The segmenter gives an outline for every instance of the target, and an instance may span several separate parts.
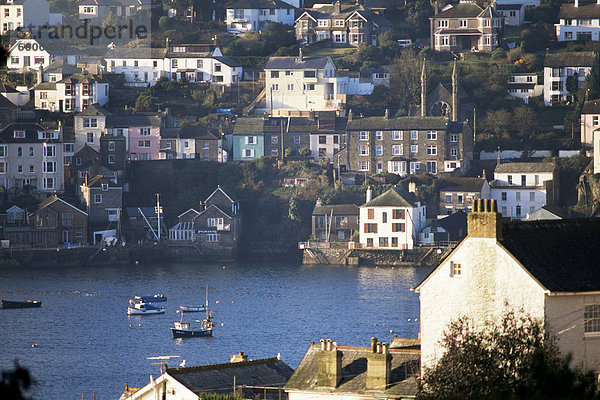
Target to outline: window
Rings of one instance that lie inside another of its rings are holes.
[[[405,210],[401,209],[393,209],[392,212],[392,219],[404,219],[405,217]]]
[[[450,156],[453,157],[457,157],[458,155],[458,150],[459,149],[454,148],[450,149]]]
[[[515,213],[517,218],[520,218],[521,216],[521,206],[519,205],[518,204],[515,208]]]
[[[467,27],[468,25],[468,20],[460,20],[459,25],[461,27]]]
[[[94,203],[96,204],[98,204],[102,203],[102,194],[95,194],[94,197]]]
[[[554,91],[562,91],[562,81],[553,81],[552,84],[551,90]]]
[[[451,134],[450,137],[450,142],[454,143],[458,142],[458,135],[456,134]]]
[[[275,15],[275,9],[271,8],[273,9],[269,9],[269,14],[271,15]]]
[[[223,226],[224,222],[223,218],[208,218],[207,221],[208,226],[216,227]]]
[[[418,145],[411,145],[411,153],[417,153],[418,151]]]
[[[321,144],[325,144],[327,143],[326,139],[328,138],[324,135],[320,135],[318,138],[318,143]]]
[[[23,167],[22,165],[18,165],[18,173],[23,173]]]
[[[62,226],[67,227],[69,227],[73,225],[73,213],[62,213]]]
[[[88,132],[87,135],[87,143],[93,143],[94,141],[94,133],[92,132]]]
[[[43,156],[46,157],[56,157],[56,146],[54,145],[46,145],[45,147],[44,145]]]
[[[271,71],[270,73],[270,77],[273,78],[279,78],[279,71]]]
[[[596,332],[600,332],[600,304],[593,304],[589,305],[585,305],[584,318],[584,332],[587,333]]]
[[[257,144],[257,137],[255,136],[246,136],[245,139],[245,144],[252,145]]]
[[[300,136],[294,136],[293,139],[293,143],[295,144],[299,144],[301,143],[301,139]]]
[[[208,150],[209,148],[209,141],[203,141],[203,150]],[[187,145],[187,142],[186,143]]]
[[[402,140],[403,138],[403,133],[404,132],[395,130],[396,131],[392,131],[392,140]]]
[[[437,131],[427,131],[426,134],[426,140],[437,140]]]
[[[448,203],[452,203],[452,195],[450,194],[446,194],[445,197],[445,202]]]
[[[22,149],[23,148],[19,147],[17,149],[17,155],[18,157],[22,157],[23,154]]]
[[[414,130],[412,130],[411,133],[411,140],[418,140],[418,131]]]
[[[403,151],[403,147],[401,143],[400,145],[392,145],[392,155],[402,155]]]
[[[278,84],[272,84],[271,90],[274,91],[278,91]]]
[[[276,148],[272,149],[271,150],[271,156],[273,157],[277,157],[278,155],[278,149]]]
[[[215,72],[221,72],[222,68],[222,65],[219,63],[215,63],[214,68],[215,68]]]
[[[15,130],[14,133],[14,138],[25,138],[25,131],[21,130]]]
[[[508,175],[508,184],[512,184],[513,182],[512,175]]]
[[[447,28],[448,26],[448,20],[438,20],[437,22],[437,26],[441,28]]]
[[[6,162],[0,162],[0,174],[6,174],[8,171],[8,163]]]
[[[364,233],[377,233],[377,224],[375,223],[365,223],[364,226]]]
[[[220,234],[207,234],[206,237],[206,242],[219,242],[220,240]]]
[[[369,132],[367,131],[359,131],[358,140],[363,141],[369,140]]]
[[[361,171],[369,171],[369,161],[359,161],[358,164],[358,170]]]
[[[44,173],[56,173],[57,171],[57,165],[56,161],[46,161],[42,163]]]
[[[427,145],[426,148],[426,154],[429,155],[437,155],[437,146],[435,145]]]
[[[108,150],[111,151],[115,151],[116,146],[114,141],[109,141],[108,144]]]
[[[140,133],[141,136],[149,136],[150,134],[150,128],[141,128]]]
[[[358,155],[361,156],[368,156],[369,154],[369,147],[366,145],[359,145],[358,148]]]
[[[138,143],[138,147],[141,148],[150,148],[151,146],[151,141],[149,140],[139,140]]]
[[[392,226],[392,232],[394,233],[401,232],[405,232],[405,224],[403,223],[393,223]]]
[[[427,161],[426,165],[427,171],[428,173],[432,173],[433,174],[437,173],[437,162],[435,161]]]
[[[462,268],[460,263],[458,263],[451,261],[450,264],[450,275],[451,277],[456,276],[460,276],[462,273]]]
[[[50,178],[46,177],[44,178],[43,179],[43,189],[55,189],[55,180],[54,178]]]
[[[7,145],[0,145],[0,157],[5,158],[3,157],[7,157]]]
[[[381,131],[376,131],[375,134],[375,139],[378,140],[383,140],[383,132]]]
[[[383,146],[379,145],[377,145],[375,149],[375,153],[378,157],[379,156],[383,155]]]
[[[108,164],[114,164],[115,162],[115,156],[114,154],[110,154],[109,156],[108,154]]]
[[[503,201],[507,201],[507,192],[501,192],[501,200]]]
[[[370,208],[371,209],[367,209],[367,218],[370,219],[374,219],[374,209]]]
[[[313,84],[304,84],[303,86],[305,91],[311,91],[315,90],[315,85]]]
[[[599,115],[598,117],[597,115],[592,117],[592,124],[595,126],[599,125]]]
[[[244,148],[242,157],[248,158],[249,157],[254,157],[254,149],[245,149]]]
[[[379,247],[388,247],[388,238],[386,237],[380,237],[379,240]]]
[[[516,197],[516,201],[520,201],[521,199],[520,192],[517,192],[515,193]]]
[[[294,84],[287,84],[287,90],[289,91],[293,91],[294,89]]]

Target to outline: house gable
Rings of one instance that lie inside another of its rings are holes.
[[[209,195],[205,201],[206,205],[214,204],[222,206],[231,204],[236,202],[219,186]]]

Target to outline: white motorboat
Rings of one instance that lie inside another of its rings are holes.
[[[164,307],[159,307],[143,302],[137,302],[132,305],[133,301],[130,301],[130,304],[127,309],[127,315],[141,315],[160,314],[164,314],[166,310]]]

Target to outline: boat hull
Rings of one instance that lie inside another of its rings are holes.
[[[131,307],[128,307],[127,314],[130,315],[143,315],[160,314],[164,314],[166,310],[164,308],[158,309],[139,309]]]
[[[172,327],[170,328],[174,338],[180,338],[199,337],[203,337],[212,336],[212,329],[205,329],[189,330],[185,330],[177,329]]]
[[[1,300],[0,307],[0,308],[5,309],[31,308],[37,308],[41,307],[42,302],[40,301],[27,300],[25,301],[13,301]]]
[[[203,306],[185,306],[181,305],[180,308],[183,312],[205,312],[206,310],[207,309]]]
[[[136,301],[140,301],[146,303],[166,302],[167,301],[167,297],[163,295],[159,294],[151,296],[135,296]]]

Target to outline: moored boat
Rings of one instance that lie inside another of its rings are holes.
[[[167,297],[165,295],[161,294],[154,294],[156,295],[146,296],[135,296],[136,301],[141,302],[147,303],[160,302],[165,302],[167,301]]]
[[[181,305],[179,308],[184,312],[202,312],[206,311],[206,307],[203,305],[196,306],[188,305]]]
[[[1,299],[0,308],[5,309],[31,308],[37,308],[41,307],[42,302],[40,301],[31,300],[19,301],[11,301]]]
[[[165,314],[165,307],[160,307],[154,306],[150,304],[142,302],[138,302],[129,306],[128,305],[127,314],[130,315],[140,315],[161,314]]]
[[[182,320],[174,323],[174,327],[170,328],[172,332],[174,338],[202,337],[207,336],[212,336],[212,332],[214,324],[210,317],[201,321],[199,319],[194,321],[201,324],[197,326],[193,326],[190,322],[185,322]],[[183,320],[183,314],[182,317]]]

